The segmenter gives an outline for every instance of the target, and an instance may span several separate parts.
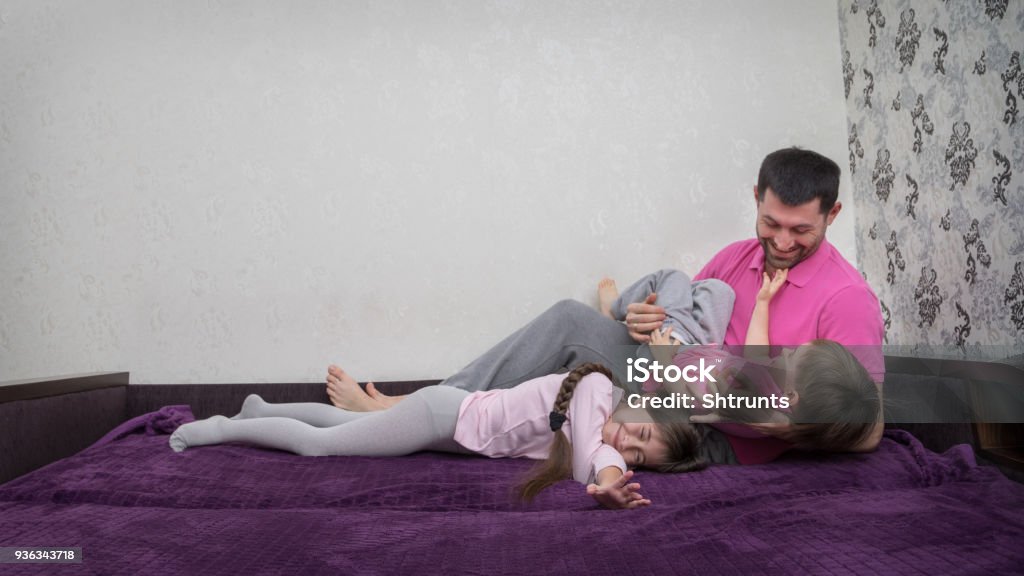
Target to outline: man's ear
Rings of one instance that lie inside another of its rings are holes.
[[[837,201],[832,208],[828,213],[826,217],[826,224],[830,226],[836,217],[840,212],[842,208],[841,202]]]
[[[758,188],[756,184],[753,187],[753,192],[755,200],[755,203],[758,204],[761,202],[761,196],[758,190]]]

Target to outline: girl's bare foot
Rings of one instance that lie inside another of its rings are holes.
[[[605,277],[598,284],[598,299],[599,309],[601,313],[611,319],[615,319],[612,313],[612,306],[619,295],[616,285],[613,279]]]
[[[359,383],[337,365],[331,365],[328,369],[328,373],[326,381],[327,393],[333,405],[342,409],[361,412],[381,410],[386,409],[389,405],[370,396],[360,388]]]

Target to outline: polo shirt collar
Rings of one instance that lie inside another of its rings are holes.
[[[827,239],[823,239],[817,250],[808,258],[800,262],[790,270],[787,279],[787,283],[802,287],[811,280],[830,258],[832,248]],[[764,248],[758,241],[758,245],[749,262],[749,268],[757,270],[759,277],[764,270]]]

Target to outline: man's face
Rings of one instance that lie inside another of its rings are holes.
[[[765,252],[765,269],[770,273],[783,268],[791,268],[811,255],[817,250],[825,236],[826,229],[832,222],[841,209],[841,205],[838,201],[827,214],[820,214],[820,200],[816,198],[810,202],[795,206],[787,206],[777,197],[771,188],[766,189],[763,200],[759,200],[755,186],[755,201],[757,201],[757,217],[756,228],[757,236]]]

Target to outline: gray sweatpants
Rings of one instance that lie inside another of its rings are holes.
[[[183,425],[169,438],[171,447],[178,452],[190,447],[231,442],[240,442],[287,451],[306,456],[342,455],[351,456],[402,456],[425,450],[459,453],[471,453],[453,440],[460,406],[469,393],[463,390],[439,386],[430,386],[417,391],[390,409],[376,412],[351,412],[325,404],[312,403],[268,404],[254,394],[247,398],[240,414],[231,419],[220,416]]]
[[[559,372],[585,362],[599,362],[612,370],[620,384],[626,382],[626,360],[637,352],[637,345],[622,322],[610,319],[591,307],[573,300],[562,300],[503,340],[458,372],[441,383],[470,391],[511,387],[536,377]],[[620,320],[624,318],[629,303],[642,301],[652,292],[658,292],[657,304],[666,309],[668,325],[679,334],[690,335],[690,343],[722,342],[732,311],[734,293],[728,285],[718,280],[691,281],[685,273],[673,270],[661,270],[644,277],[623,291],[613,306],[613,314]]]

